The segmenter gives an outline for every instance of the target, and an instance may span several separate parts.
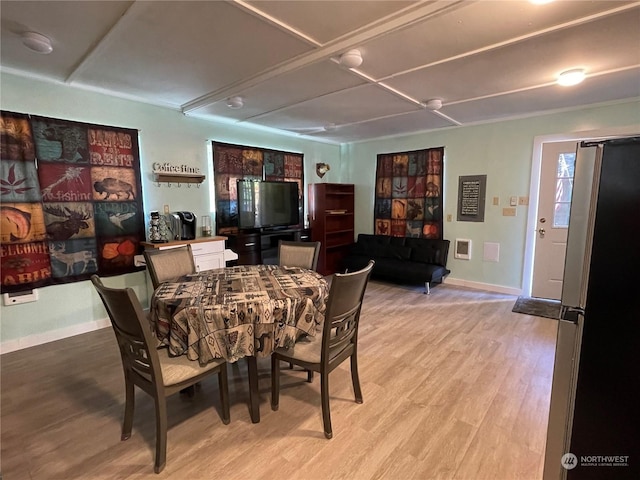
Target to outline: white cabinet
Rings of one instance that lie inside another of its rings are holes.
[[[216,241],[192,243],[191,245],[193,257],[197,272],[225,267],[225,256],[224,258],[225,242],[224,241]]]
[[[225,251],[225,241],[227,237],[215,236],[217,237],[201,238],[190,240],[174,241],[163,243],[151,243],[143,242],[142,245],[146,248],[167,249],[190,244],[197,272],[211,269],[224,268],[226,265],[226,260],[234,260],[233,252],[226,250],[232,255],[228,255]]]

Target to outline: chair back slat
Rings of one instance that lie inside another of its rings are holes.
[[[375,261],[371,260],[367,266],[361,270],[354,272],[342,274],[335,274],[332,281],[326,309],[323,331],[321,361],[327,363],[342,351],[356,345],[360,314],[365,291]]]
[[[120,330],[114,324],[114,328],[123,360],[129,368],[141,374],[146,378],[150,378],[152,374],[152,366],[148,348],[145,342]]]
[[[161,372],[158,355],[155,349],[155,343],[150,324],[147,320],[135,292],[130,288],[118,289],[106,287],[97,275],[93,275],[91,279],[108,313],[120,350],[124,369],[138,373],[148,380],[162,382]]]

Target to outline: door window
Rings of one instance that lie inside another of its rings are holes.
[[[573,153],[560,153],[557,162],[556,185],[553,222],[553,226],[557,228],[567,228],[569,223],[569,219],[574,172],[575,162],[575,152]]]

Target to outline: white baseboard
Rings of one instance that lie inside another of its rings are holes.
[[[522,294],[522,289],[491,284],[471,281],[454,278],[447,276],[444,283],[452,285],[467,287],[477,289],[499,293],[514,295],[519,296]]]
[[[111,326],[109,318],[106,318],[98,320],[75,325],[39,334],[35,334],[12,340],[5,341],[0,344],[0,354],[4,354],[23,349],[43,344],[107,327]]]

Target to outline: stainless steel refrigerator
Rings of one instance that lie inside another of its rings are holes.
[[[552,387],[544,471],[544,480],[569,479],[640,478],[640,143],[640,137],[581,144],[577,150],[562,294],[562,318],[559,322]]]

